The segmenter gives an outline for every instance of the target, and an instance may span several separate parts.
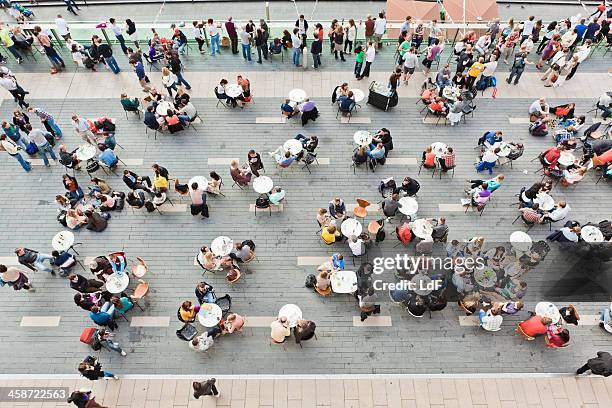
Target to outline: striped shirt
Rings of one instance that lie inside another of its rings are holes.
[[[522,208],[520,211],[524,220],[529,223],[535,223],[539,222],[540,218],[540,217],[539,213],[531,208]]]
[[[39,108],[35,108],[34,111],[35,114],[43,121],[49,120],[54,120],[53,116]]]
[[[454,167],[455,165],[455,156],[454,152],[450,153],[449,154],[448,152],[443,155],[444,162],[446,167],[449,168]]]

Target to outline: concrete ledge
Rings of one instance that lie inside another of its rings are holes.
[[[367,117],[353,117],[349,118],[342,116],[341,119],[340,123],[345,124],[371,124],[371,118]]]
[[[330,158],[317,158],[317,161],[319,165],[329,165],[330,163]],[[316,162],[313,164],[316,165]]]
[[[582,315],[581,313],[578,327],[583,326],[595,326],[599,325],[600,317],[599,315]]]
[[[439,204],[439,211],[444,212],[463,212],[465,211],[465,207],[460,204]]]
[[[167,202],[158,207],[162,213],[183,213],[187,212],[188,208],[188,204],[176,204],[172,205]]]
[[[0,257],[0,264],[15,266],[16,265],[20,265],[16,256],[7,256],[5,257]]]
[[[169,327],[170,323],[170,318],[167,316],[135,316],[131,318],[130,327]]]
[[[415,158],[403,157],[397,157],[395,158],[387,158],[385,164],[386,165],[395,165],[404,166],[413,165],[417,165],[417,159]]]
[[[329,261],[330,257],[328,256],[300,256],[302,257],[297,257],[297,265],[302,266],[316,266],[320,265],[325,262]]]
[[[391,327],[392,323],[391,316],[369,316],[366,320],[362,322],[360,316],[353,316],[353,327]]]
[[[232,160],[240,160],[237,158],[208,158],[208,165],[227,165],[229,166]]]
[[[23,316],[20,325],[22,327],[55,327],[59,326],[59,321],[60,323],[61,316]]]
[[[277,116],[275,117],[256,117],[256,119],[255,123],[258,124],[283,124],[287,122],[287,118],[283,116]]]
[[[529,117],[509,117],[508,119],[509,123],[514,124],[529,124],[530,122]]]
[[[472,327],[479,326],[479,320],[478,316],[473,315],[471,316],[458,316],[459,324],[461,326],[470,326]]]
[[[445,125],[446,123],[446,121],[444,117],[432,116],[428,116],[425,118],[423,118],[422,123],[426,124],[441,125],[439,124]]]
[[[283,212],[284,208],[284,206],[282,203],[278,205],[271,205],[270,210],[271,208],[271,212]],[[249,211],[251,212],[255,212],[255,204],[250,204],[249,207]],[[260,211],[265,212],[269,212],[269,210],[267,209],[260,209]]]
[[[245,316],[245,321],[244,326],[246,327],[269,328],[271,323],[276,320],[276,316]]]

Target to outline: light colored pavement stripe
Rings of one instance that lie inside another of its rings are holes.
[[[367,212],[371,213],[372,212],[378,212],[379,210],[379,205],[377,204],[371,204],[367,207],[366,208]],[[346,207],[347,211],[352,213],[357,206],[358,208],[358,204],[354,203],[356,204],[346,204]]]
[[[395,157],[393,158],[387,158],[385,164],[386,165],[415,165],[417,164],[417,160],[416,158],[404,157]]]
[[[59,321],[60,323],[61,316],[23,316],[20,325],[22,327],[55,327],[59,326]]]
[[[84,264],[87,268],[88,266],[95,258],[96,257],[85,257],[84,260]]]
[[[271,205],[270,210],[271,208],[271,212],[283,212],[284,208],[284,205],[282,204],[278,204],[280,205]],[[251,212],[255,212],[255,204],[250,204],[249,207],[249,211]],[[269,212],[269,210],[267,209],[260,209],[259,211],[265,212]]]
[[[32,166],[44,166],[44,161],[41,159],[32,159],[28,160]],[[49,158],[49,162],[50,166],[54,166],[59,165],[59,162],[55,162],[55,161]]]
[[[208,165],[227,165],[229,166],[232,160],[240,160],[237,158],[208,158]]]
[[[143,164],[143,159],[125,159],[121,158],[121,159],[124,163],[119,162],[119,166],[123,165],[126,166],[142,166]],[[43,166],[45,162],[41,159],[31,159],[29,160],[32,166]],[[59,162],[52,161],[49,157],[49,163],[51,166],[60,165]]]
[[[439,211],[444,212],[463,212],[465,211],[465,207],[460,204],[439,204]]]
[[[529,117],[509,117],[508,120],[510,124],[529,124],[530,122]]]
[[[0,264],[7,265],[19,265],[18,258],[15,256],[6,256],[4,257],[0,257]]]
[[[160,204],[159,208],[162,213],[183,213],[187,212],[188,206],[187,204],[176,204],[172,205],[168,203],[165,203],[161,205]]]
[[[245,318],[245,322],[244,326],[247,327],[262,327],[269,328],[272,321],[276,320],[276,317],[272,316],[246,316]]]
[[[580,317],[579,326],[577,327],[584,326],[595,326],[599,325],[600,320],[600,316],[598,315],[585,315],[581,314]]]
[[[278,116],[274,117],[256,117],[256,124],[282,124],[286,123],[287,119],[286,117],[282,116]]]
[[[316,265],[317,266],[323,263],[328,261],[330,258],[329,256],[299,256],[301,257],[297,257],[297,265],[302,266],[312,266]]]
[[[479,326],[479,321],[478,316],[473,315],[471,316],[458,316],[459,324],[461,326]]]
[[[446,125],[446,120],[442,117],[433,116],[429,116],[423,118],[422,122],[425,124],[442,125]]]
[[[318,164],[323,165],[329,165],[330,163],[330,158],[317,158]],[[316,162],[315,165],[316,167]]]
[[[391,316],[369,316],[366,320],[362,322],[360,316],[353,316],[353,327],[392,327],[392,321]]]
[[[170,317],[166,316],[134,316],[131,318],[130,327],[169,327],[170,323]]]
[[[341,119],[341,123],[344,124],[370,124],[371,122],[371,118],[369,117],[352,117],[351,116],[350,121],[348,117],[342,117]]]
[[[125,164],[123,165],[127,166],[142,166],[143,164],[143,160],[142,158],[138,159],[128,159],[120,158],[124,163],[119,162],[119,165]]]

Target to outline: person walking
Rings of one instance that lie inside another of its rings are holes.
[[[370,41],[368,45],[367,49],[365,53],[365,66],[362,73],[359,77],[359,81],[365,77],[369,77],[370,72],[370,68],[375,59],[376,53],[375,46],[374,42]]]
[[[151,89],[150,85],[148,85],[150,82],[145,72],[144,66],[141,61],[131,60],[130,63],[133,67],[135,73],[142,88],[143,92],[148,93]]]
[[[117,352],[125,357],[128,354],[120,347],[119,343],[112,341],[113,333],[103,328],[96,330],[93,335],[93,344],[99,343],[100,347],[104,348],[108,350]]]
[[[18,258],[18,262],[23,265],[34,271],[38,270],[51,273],[53,276],[55,273],[51,267],[47,267],[44,262],[47,261],[51,262],[54,258],[50,255],[41,253],[27,248],[19,247],[14,251]]]
[[[57,14],[57,18],[55,20],[55,24],[57,28],[57,33],[66,41],[71,40],[71,36],[70,31],[68,24],[61,14]]]
[[[9,33],[9,28],[4,23],[0,23],[0,39],[2,43],[15,58],[19,65],[23,62],[23,58],[17,50],[17,48],[14,42]]]
[[[238,48],[238,38],[237,29],[235,24],[231,16],[230,15],[225,23],[225,28],[228,35],[230,39],[232,54],[235,54],[234,55],[239,53]]]
[[[51,70],[51,74],[57,73],[61,68],[65,68],[65,64],[63,60],[55,50],[48,35],[43,33],[40,26],[35,26],[33,32],[36,39],[39,44],[43,49],[52,66]]]
[[[27,111],[33,113],[38,116],[47,131],[53,134],[57,140],[61,139],[63,134],[61,130],[58,125],[57,125],[53,116],[41,109],[33,107],[29,107]]]
[[[24,160],[20,153],[21,147],[14,142],[8,139],[6,135],[0,135],[0,145],[8,154],[16,159],[21,165],[23,169],[28,173],[31,169],[30,162]]]
[[[175,75],[167,68],[163,67],[161,72],[162,78],[162,83],[163,85],[167,90],[170,97],[171,99],[173,96],[172,91],[178,92],[177,91],[177,85],[176,83],[177,79]]]
[[[78,11],[79,10],[81,9],[79,8],[74,0],[63,0],[67,7],[67,10],[71,13],[75,15],[78,15],[76,11],[74,9],[75,7]]]
[[[21,108],[28,108],[29,104],[24,101],[25,95],[29,93],[22,88],[17,82],[15,77],[4,73],[0,73],[0,86],[9,91]]]
[[[138,41],[138,35],[137,35],[135,23],[130,19],[126,19],[125,22],[125,30],[128,35],[133,42],[136,48],[140,49]]]
[[[7,285],[11,287],[16,291],[23,289],[25,289],[30,292],[34,292],[35,290],[27,277],[24,272],[19,269],[15,267],[8,267],[4,265],[0,264],[0,286]]]
[[[185,80],[182,74],[182,63],[178,54],[177,53],[173,53],[169,61],[169,65],[172,72],[176,77],[176,84],[185,86],[187,90],[190,90],[191,88],[190,84]]]
[[[219,399],[220,394],[215,384],[217,379],[213,378],[203,382],[193,382],[192,386],[194,391],[194,398],[198,399],[202,396],[213,396]]]
[[[94,381],[103,378],[105,379],[112,378],[118,381],[119,377],[109,371],[102,370],[102,367],[97,358],[92,356],[88,356],[79,364],[78,369],[79,373],[89,380]]]
[[[592,374],[599,375],[606,377],[612,375],[612,356],[609,352],[599,351],[596,358],[592,358],[588,360],[586,364],[585,364],[576,371],[576,374],[579,375],[591,370]]]
[[[111,18],[109,19],[110,27],[111,31],[112,31],[119,43],[123,52],[123,53],[127,55],[127,47],[125,43],[125,40],[123,36],[123,29],[116,24],[116,22],[115,18]]]
[[[31,141],[35,144],[38,150],[38,153],[41,158],[46,166],[49,167],[50,165],[47,156],[47,152],[53,160],[58,161],[58,159],[55,154],[50,143],[49,144],[48,138],[52,138],[52,135],[48,132],[43,131],[37,128],[33,129],[30,124],[25,125],[29,131],[29,137]]]
[[[113,55],[112,48],[107,44],[103,43],[102,38],[96,39],[97,49],[99,56],[103,58],[103,63],[115,74],[117,74],[121,71]],[[124,52],[127,54],[127,47]],[[122,45],[125,46],[125,44]]]

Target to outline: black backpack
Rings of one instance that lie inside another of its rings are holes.
[[[305,281],[305,287],[312,289],[314,289],[316,285],[317,279],[316,281],[316,276],[313,274],[308,274]]]
[[[179,339],[186,341],[190,341],[197,336],[198,333],[196,328],[192,325],[188,323],[186,323],[182,328],[176,331],[176,334]]]
[[[155,204],[154,204],[150,201],[146,201],[144,205],[144,206],[149,213],[154,212],[156,208]]]

